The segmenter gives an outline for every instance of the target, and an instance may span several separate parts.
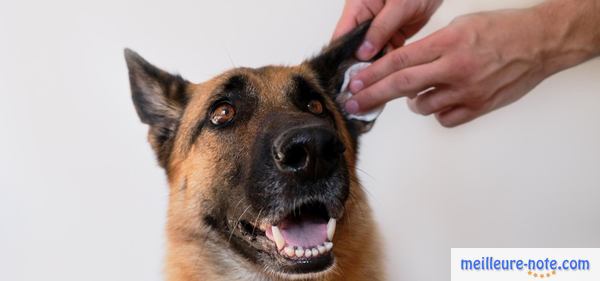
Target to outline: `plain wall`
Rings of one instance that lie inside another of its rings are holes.
[[[0,1],[0,204],[0,281],[45,280],[77,281],[161,280],[165,240],[163,231],[167,196],[166,180],[146,140],[147,127],[140,123],[132,105],[122,49],[129,46],[157,65],[198,83],[234,66],[256,67],[268,64],[295,64],[317,52],[328,40],[342,8],[343,1],[73,1]],[[389,280],[449,280],[450,247],[600,247],[600,60],[594,60],[551,77],[518,102],[461,127],[445,130],[431,117],[418,116],[409,111],[402,99],[390,103],[372,131],[362,139],[360,173],[384,236]],[[498,1],[458,0],[446,1],[418,38],[443,26],[458,15],[479,10],[528,6],[536,1]]]

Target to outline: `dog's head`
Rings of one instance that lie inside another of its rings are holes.
[[[141,120],[150,126],[149,140],[169,178],[170,196],[168,234],[170,240],[193,244],[202,244],[203,251],[219,256],[224,251],[265,272],[291,278],[325,272],[336,262],[332,249],[335,242],[343,243],[344,236],[333,239],[336,225],[347,223],[343,218],[347,203],[356,187],[354,171],[358,135],[371,127],[371,123],[347,118],[335,101],[346,69],[355,62],[354,54],[369,26],[365,24],[323,49],[319,55],[294,67],[270,66],[256,69],[236,68],[201,84],[194,84],[156,68],[132,51],[126,50],[133,100]]]

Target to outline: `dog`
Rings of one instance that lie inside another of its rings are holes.
[[[166,172],[170,188],[166,233],[167,238],[166,276],[169,281],[296,280],[348,281],[383,280],[383,272],[377,227],[363,189],[358,181],[355,168],[359,137],[371,128],[374,121],[363,121],[350,118],[336,101],[345,70],[358,61],[353,57],[369,26],[368,21],[327,46],[317,55],[296,66],[267,66],[260,68],[235,68],[203,83],[195,84],[153,66],[132,50],[125,49],[133,102],[141,121],[149,126],[148,140],[155,152],[159,164]]]

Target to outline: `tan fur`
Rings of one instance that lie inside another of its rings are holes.
[[[219,238],[202,223],[203,206],[210,206],[213,175],[219,174],[223,167],[232,164],[221,158],[227,146],[232,144],[223,142],[217,134],[206,133],[192,145],[186,144],[197,120],[206,114],[205,110],[210,93],[234,73],[229,72],[201,84],[192,84],[188,88],[191,98],[182,118],[168,167],[170,191],[167,229],[168,249],[166,264],[166,273],[169,281],[193,281],[208,280],[212,281],[255,280],[290,280],[275,274],[263,274],[259,268],[240,257],[229,248],[207,242]],[[358,183],[354,168],[356,164],[355,153],[351,148],[351,137],[345,128],[343,116],[338,112],[334,112],[340,135],[347,148],[344,156],[350,167],[351,187],[344,215],[339,221],[334,242],[335,246],[333,250],[337,262],[330,271],[315,278],[301,280],[346,281],[383,280],[378,233],[364,191]],[[277,111],[285,111],[289,107],[282,98],[282,94],[293,73],[299,73],[306,77],[315,77],[308,67],[302,65],[295,67],[268,67],[259,75],[251,70],[239,69],[233,72],[243,74],[251,78],[252,87],[261,93],[262,101],[256,113],[259,117],[255,118],[239,131],[237,145],[245,147],[242,151],[249,151],[258,127],[266,125],[259,123],[262,115]],[[249,161],[249,155],[239,155],[238,161]],[[327,100],[331,107],[334,101]]]

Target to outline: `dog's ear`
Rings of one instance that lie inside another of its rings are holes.
[[[125,49],[124,52],[128,68],[132,98],[138,115],[142,122],[150,126],[148,139],[157,155],[160,164],[165,168],[171,150],[174,137],[180,118],[187,103],[188,97],[186,90],[189,83],[180,76],[168,73],[152,65],[135,52],[129,49]]]
[[[355,63],[359,62],[355,55],[357,50],[363,41],[371,22],[369,21],[363,23],[353,30],[328,45],[318,55],[307,62],[310,67],[316,74],[320,84],[334,100],[336,100],[343,82],[346,70]],[[354,119],[347,115],[343,109],[343,104],[338,104],[340,111],[345,115],[353,130],[355,135],[369,131],[372,127],[375,120],[369,121],[365,121]],[[371,60],[374,60],[380,57],[383,53],[380,53]]]

